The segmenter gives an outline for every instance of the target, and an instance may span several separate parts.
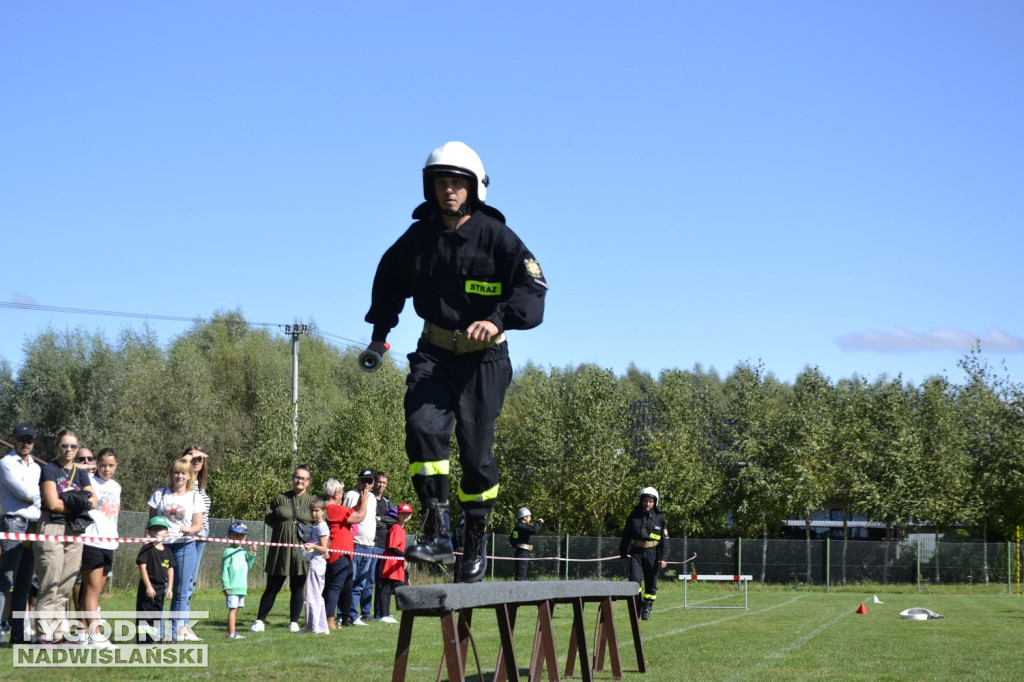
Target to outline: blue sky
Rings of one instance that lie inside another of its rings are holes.
[[[901,374],[913,383],[943,372],[958,381],[957,361],[978,337],[988,361],[1024,381],[1024,237],[1024,40],[1024,2],[992,0],[977,2],[662,2],[370,3],[221,0],[214,2],[43,2],[0,5],[0,225],[6,266],[0,292],[0,355],[18,367],[24,341],[48,326],[102,331],[111,339],[144,320],[11,307],[20,304],[192,318],[238,308],[253,322],[314,322],[332,337],[366,343],[370,284],[379,257],[406,227],[421,196],[420,170],[430,150],[448,140],[463,140],[478,151],[492,180],[487,196],[534,252],[551,286],[544,325],[509,335],[513,363],[561,367],[591,362],[622,374],[631,363],[650,372],[701,365],[727,375],[739,362],[757,362],[786,382],[810,364],[834,379]],[[420,327],[410,304],[390,339],[399,354],[413,350]],[[188,322],[150,320],[163,343],[188,329]]]

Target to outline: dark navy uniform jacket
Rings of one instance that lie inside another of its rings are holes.
[[[643,510],[638,504],[627,518],[620,542],[619,552],[622,557],[628,554],[640,554],[646,550],[631,546],[633,541],[658,541],[657,546],[651,549],[655,550],[655,561],[668,561],[668,546],[666,542],[668,538],[668,531],[664,516],[656,507],[649,511]]]
[[[496,325],[499,331],[534,328],[543,321],[544,300],[548,287],[540,267],[533,255],[515,233],[505,225],[503,215],[494,208],[484,205],[478,207],[467,222],[457,230],[447,228],[435,203],[423,203],[412,213],[416,222],[385,252],[378,266],[373,285],[371,307],[364,320],[373,325],[372,340],[384,342],[390,330],[396,326],[406,299],[411,296],[417,315],[439,328],[464,331],[473,321],[486,320]]]

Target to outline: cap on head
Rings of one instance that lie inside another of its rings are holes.
[[[436,197],[433,186],[434,178],[440,176],[461,176],[471,179],[471,191],[470,201],[486,202],[486,191],[490,181],[478,154],[466,144],[458,141],[451,141],[435,149],[429,156],[423,169],[424,196],[427,202],[436,202]]]
[[[248,534],[248,528],[246,524],[240,521],[234,521],[231,525],[228,532],[235,534]]]
[[[397,513],[401,514],[403,513],[407,513],[411,514],[415,512],[411,504],[407,503],[401,503],[397,509]]]
[[[162,529],[169,530],[169,524],[166,518],[162,516],[155,516],[148,520],[147,530],[158,529]]]
[[[659,495],[657,490],[653,487],[649,486],[641,489],[639,497],[642,502],[643,497],[650,496],[654,498],[654,506],[657,507],[659,502]]]
[[[13,434],[15,439],[26,436],[35,438],[36,433],[32,425],[26,422],[20,422],[15,426]]]
[[[521,519],[527,516],[532,516],[532,515],[529,509],[524,507],[518,509],[517,515],[517,519]]]
[[[363,469],[358,475],[358,480],[361,481],[367,480],[374,481],[374,474],[373,470],[369,469]]]

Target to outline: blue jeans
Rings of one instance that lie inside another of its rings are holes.
[[[171,603],[171,611],[180,612],[188,612],[191,595],[190,582],[196,563],[196,542],[191,542],[169,544],[176,563],[174,574],[173,595]],[[187,622],[187,618],[171,618],[171,638],[176,641],[179,627],[184,626]]]
[[[375,558],[356,555],[353,561],[353,589],[351,609],[351,616],[353,620],[360,617],[369,618],[371,614],[373,591]],[[355,544],[355,552],[367,555],[373,551],[373,547],[365,547]]]
[[[5,605],[9,592],[11,603],[11,643],[24,643],[24,626],[27,619],[16,619],[12,613],[25,611],[35,565],[33,549],[15,540],[1,540],[0,546],[0,615],[4,612]],[[19,516],[7,516],[0,519],[0,529],[13,533],[28,533],[34,530],[34,522]]]

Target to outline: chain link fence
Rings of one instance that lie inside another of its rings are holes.
[[[826,587],[850,584],[1006,584],[1008,592],[1019,579],[1018,548],[1012,543],[936,542],[934,535],[913,535],[898,541],[815,539],[702,539],[670,538],[668,566],[662,574],[669,579],[678,574],[750,574],[757,583],[784,585],[818,585]],[[626,570],[618,557],[619,537],[553,536],[535,535],[529,570],[530,580],[589,580],[624,579]],[[515,570],[514,549],[505,533],[491,533],[488,538],[489,556],[488,577],[495,580],[512,580]],[[135,589],[139,580],[135,560],[141,545],[127,542],[115,550],[111,589]],[[198,588],[220,588],[221,557],[227,544],[207,543],[201,562]],[[124,538],[143,537],[148,513],[123,511],[119,515],[119,535]],[[450,568],[412,565],[410,580],[413,584],[451,575]],[[249,576],[250,588],[261,589],[265,584],[263,547]],[[262,521],[247,521],[250,540],[269,540],[269,530]],[[232,519],[210,519],[210,537],[225,538]],[[681,563],[696,552],[696,558],[685,564]],[[415,542],[415,534],[409,533],[409,543]]]

